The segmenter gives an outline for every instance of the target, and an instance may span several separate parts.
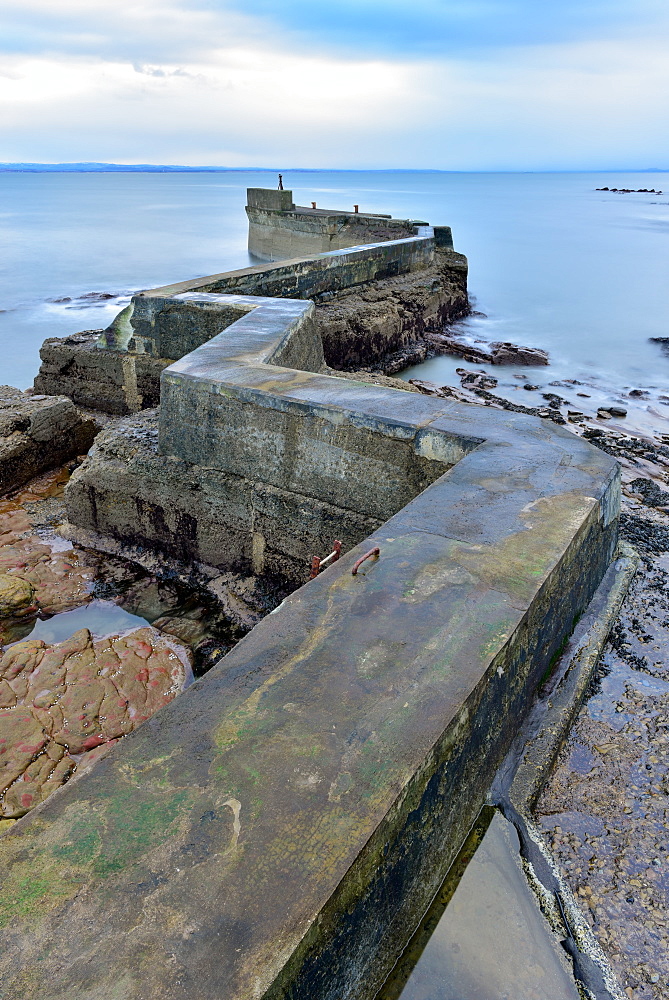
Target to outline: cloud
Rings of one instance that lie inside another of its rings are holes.
[[[147,72],[126,63],[95,60],[14,57],[12,79],[0,79],[0,118],[9,159],[71,161],[84,159],[202,164],[246,165],[274,159],[288,159],[293,165],[307,158],[325,164],[328,156],[340,161],[352,144],[363,152],[371,133],[392,133],[399,116],[406,119],[408,95],[414,93],[410,67],[364,61],[348,64],[269,50],[232,48],[215,52],[209,62],[195,67],[149,67]]]
[[[150,64],[197,61],[218,45],[225,44],[228,39],[260,41],[266,28],[235,9],[208,9],[207,4],[187,3],[183,0],[145,0],[141,3],[123,4],[109,0],[64,0],[56,5],[50,0],[3,0],[0,16],[0,35],[3,51],[9,55],[55,56],[60,55],[85,56]]]
[[[232,38],[250,44],[272,38],[279,46],[356,58],[454,56],[513,46],[589,41],[633,35],[667,25],[669,15],[664,0],[598,0],[553,0],[543,4],[533,0],[376,0],[281,0],[171,0],[121,4],[107,0],[63,0],[56,5],[52,0],[3,0],[0,22],[0,33],[5,51],[27,54],[84,54],[149,63],[194,61]]]
[[[544,3],[533,0],[412,0],[331,0],[327,3],[315,3],[309,0],[244,0],[243,9],[247,15],[265,19],[283,32],[291,32],[304,43],[351,54],[362,47],[370,53],[405,57],[473,53],[493,47],[564,43],[615,37],[647,25],[667,22],[667,10],[663,0],[637,0],[633,5],[627,0],[554,0]]]
[[[529,169],[661,165],[669,161],[666,139],[669,13],[662,22],[658,0],[638,0],[636,26],[625,23],[631,8],[620,0],[558,0],[544,8],[528,0],[418,0],[410,6],[397,0],[335,1],[327,5],[285,0],[281,6],[261,0],[247,0],[245,11],[220,3],[145,0],[122,8],[108,0],[63,0],[56,9],[51,0],[4,1],[2,38],[9,41],[0,72],[0,121],[5,160],[52,162],[88,160],[241,166],[400,167],[459,169]]]

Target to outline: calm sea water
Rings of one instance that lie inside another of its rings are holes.
[[[585,383],[581,409],[604,399],[625,399],[629,388],[649,389],[649,396],[636,410],[652,424],[669,416],[669,407],[659,397],[669,393],[669,356],[648,338],[669,336],[669,174],[642,173],[526,174],[383,172],[300,172],[284,175],[297,203],[334,208],[359,207],[452,226],[456,247],[470,258],[470,288],[480,315],[467,320],[461,331],[474,339],[512,341],[549,350],[550,369],[494,369],[502,392],[527,404],[539,402],[512,377],[524,371],[538,382],[575,378]],[[27,388],[37,371],[39,346],[46,337],[106,326],[133,290],[247,265],[245,197],[246,186],[275,186],[276,175],[260,171],[202,174],[0,174],[0,382]],[[461,362],[444,356],[425,363],[415,374],[441,384],[459,384],[454,371]],[[665,195],[601,193],[594,189],[601,186],[664,189]],[[115,296],[102,302],[82,296],[101,292]]]

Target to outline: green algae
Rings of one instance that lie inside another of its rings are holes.
[[[0,929],[21,920],[31,924],[37,923],[44,916],[45,912],[52,909],[65,900],[73,896],[78,887],[72,880],[68,879],[55,861],[49,859],[43,868],[32,859],[25,861],[14,861],[2,882],[0,894]]]

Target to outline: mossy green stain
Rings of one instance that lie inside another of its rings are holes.
[[[76,865],[86,865],[92,862],[101,850],[102,840],[99,829],[93,827],[87,817],[76,821],[69,840],[55,846],[52,850],[53,856]]]
[[[68,863],[76,870],[92,870],[96,875],[107,877],[134,863],[154,847],[166,839],[174,823],[189,810],[194,795],[187,790],[180,790],[174,793],[155,795],[142,801],[134,790],[122,789],[108,801],[104,810],[77,817],[62,840],[51,848],[51,855],[60,863]]]
[[[135,794],[125,790],[111,800],[107,813],[109,828],[102,844],[101,851],[93,866],[97,873],[104,876],[119,871],[138,860],[141,856],[166,838],[171,827],[190,803],[192,796],[187,790],[181,790],[168,797],[161,796],[138,802]]]
[[[0,928],[23,921],[35,924],[43,914],[74,894],[78,887],[65,877],[59,867],[52,862],[42,868],[32,862],[14,863],[2,884],[0,896]]]

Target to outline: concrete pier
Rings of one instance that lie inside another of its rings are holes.
[[[409,220],[393,219],[390,215],[297,206],[293,203],[291,190],[248,189],[246,212],[249,223],[248,248],[251,254],[261,260],[273,261],[307,255],[325,253],[354,246],[374,243],[384,240],[404,238],[415,234],[420,223]]]
[[[298,588],[206,675],[127,738],[91,771],[75,779],[0,838],[0,974],[10,1000],[189,1000],[370,999],[383,981],[460,847],[536,690],[604,575],[616,548],[620,474],[615,460],[552,422],[378,387],[321,373],[322,349],[310,302],[259,295],[202,280],[199,288],[175,286],[136,298],[131,319],[134,340],[149,353],[182,336],[197,347],[163,371],[160,413],[132,415],[104,433],[67,488],[70,521],[89,538],[178,550],[179,558],[244,564],[261,573],[285,565],[298,583],[307,539],[324,556],[335,523],[348,532],[345,555],[315,579]],[[390,243],[384,251],[366,247],[351,267],[391,262],[400,251]],[[309,282],[340,272],[328,262],[308,273]],[[352,573],[356,560],[378,546],[379,554]]]

